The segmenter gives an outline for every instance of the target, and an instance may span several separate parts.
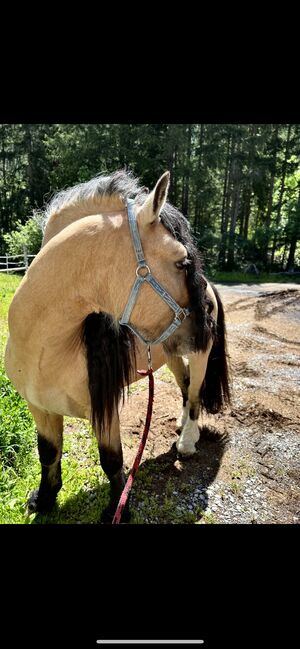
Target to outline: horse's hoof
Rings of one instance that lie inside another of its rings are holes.
[[[27,502],[27,507],[29,514],[37,512],[37,504],[38,494],[38,490],[34,490],[30,495]]]
[[[48,496],[47,498],[39,496],[39,490],[35,490],[31,492],[31,493],[28,499],[27,504],[28,513],[30,514],[35,513],[39,513],[44,514],[50,512],[53,508],[55,504],[56,500],[56,496]]]
[[[179,444],[176,446],[177,450],[177,458],[181,460],[185,460],[190,458],[195,455],[197,451],[194,445],[183,447],[184,446]]]
[[[189,460],[195,453],[183,453],[177,452],[177,459],[181,461]]]

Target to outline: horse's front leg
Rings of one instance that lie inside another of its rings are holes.
[[[186,418],[179,438],[176,445],[179,454],[185,457],[193,455],[196,451],[195,443],[199,440],[200,434],[198,425],[198,421],[200,410],[200,391],[206,374],[208,359],[212,346],[212,342],[210,342],[206,351],[188,355],[190,380],[188,388],[188,397]]]
[[[107,426],[100,436],[96,431],[100,456],[101,467],[107,476],[110,482],[110,501],[108,506],[102,513],[101,518],[101,522],[106,523],[111,523],[121,495],[124,486],[126,481],[123,466],[123,455],[120,437],[120,431],[119,416],[116,409],[113,414],[112,421],[110,427]],[[130,518],[129,504],[127,503],[122,514],[122,522],[128,522]]]
[[[182,357],[178,356],[167,355],[166,360],[167,365],[174,375],[177,383],[181,391],[182,397],[182,410],[176,421],[176,428],[182,430],[185,424],[188,417],[189,412],[188,393],[189,381],[190,383],[189,374],[189,368],[188,361]]]

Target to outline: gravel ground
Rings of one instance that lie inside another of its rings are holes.
[[[300,512],[300,446],[299,442],[300,426],[299,394],[300,372],[300,332],[297,326],[300,318],[300,291],[297,285],[260,285],[218,286],[225,307],[228,336],[228,347],[232,372],[233,398],[231,407],[215,416],[202,416],[199,420],[201,436],[195,456],[183,462],[177,459],[175,421],[180,409],[180,392],[172,376],[162,367],[156,374],[154,410],[152,424],[142,463],[132,494],[132,507],[136,522],[161,523],[298,523]],[[143,426],[147,402],[146,382],[141,381],[123,409],[121,417],[125,466],[129,469],[133,461]]]

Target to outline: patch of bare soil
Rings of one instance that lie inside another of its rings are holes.
[[[174,378],[162,367],[155,375],[155,398],[152,424],[142,462],[133,490],[132,499],[133,510],[147,523],[195,522],[236,523],[299,523],[300,505],[300,411],[299,406],[300,358],[300,289],[295,285],[266,285],[218,286],[225,307],[233,391],[232,406],[216,416],[202,415],[199,420],[201,435],[195,456],[183,462],[178,460],[176,450],[176,420],[181,408],[181,395]],[[136,385],[121,414],[121,425],[125,465],[128,470],[132,465],[143,429],[147,405],[147,378]]]

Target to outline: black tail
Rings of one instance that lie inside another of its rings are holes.
[[[136,364],[134,336],[128,328],[121,326],[117,328],[112,317],[105,313],[90,313],[84,322],[83,339],[86,347],[90,397],[91,401],[91,421],[94,429],[98,431],[100,436],[105,427],[109,429],[112,419],[114,409],[118,407],[120,399],[124,394],[125,387],[129,386],[131,373],[135,371]]]
[[[226,333],[224,309],[218,292],[215,287],[211,285],[217,300],[218,308],[217,327],[216,336],[209,356],[206,374],[200,393],[200,401],[202,406],[209,413],[215,414],[220,411],[223,406],[230,403],[229,371],[227,358],[226,341]]]

